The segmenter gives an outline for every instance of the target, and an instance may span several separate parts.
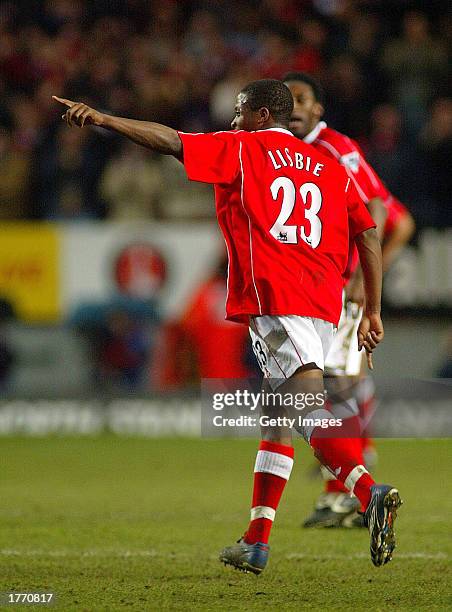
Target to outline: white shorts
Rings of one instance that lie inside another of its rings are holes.
[[[315,363],[319,369],[324,370],[325,358],[332,344],[335,332],[335,327],[332,323],[316,318],[293,315],[275,316],[266,315],[266,316],[251,317],[249,329],[254,352],[265,378],[271,379],[270,384],[273,390],[283,383],[301,367],[309,363]]]
[[[344,303],[337,331],[325,362],[325,373],[334,376],[357,376],[360,372],[364,351],[358,351],[358,346],[357,331],[362,316],[363,308],[353,303]]]

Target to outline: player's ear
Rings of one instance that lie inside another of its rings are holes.
[[[323,116],[325,111],[323,105],[319,102],[315,102],[313,109],[316,115],[319,119]]]
[[[266,123],[268,120],[270,116],[270,113],[269,109],[265,107],[261,107],[259,110],[259,122],[262,124]]]

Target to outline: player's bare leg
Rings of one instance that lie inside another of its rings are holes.
[[[268,541],[278,505],[286,483],[290,475],[293,463],[292,433],[290,427],[283,422],[282,418],[293,419],[296,423],[295,428],[309,438],[314,429],[313,425],[307,433],[300,424],[305,416],[312,419],[313,424],[317,418],[329,420],[332,416],[325,408],[323,374],[313,362],[300,368],[287,382],[275,381],[271,388],[268,383],[264,383],[264,391],[271,392],[274,387],[280,395],[296,397],[302,395],[312,397],[310,405],[302,409],[280,405],[262,406],[262,415],[274,419],[269,425],[262,428],[262,437],[255,465],[254,487],[251,511],[251,519],[247,530],[242,538],[234,546],[228,547],[221,552],[220,559],[226,564],[230,564],[244,571],[260,573],[266,565],[269,550]]]
[[[362,377],[367,374],[367,367],[363,358],[363,353],[358,350],[357,332],[362,313],[362,307],[356,302],[344,301],[338,329],[325,361],[325,368],[328,375],[325,380],[329,395],[329,408],[335,417],[356,420],[360,426],[357,436],[349,439],[350,446],[355,446],[354,452],[360,455],[359,463],[371,469],[364,452],[365,448],[363,439],[366,422],[361,411],[363,403],[363,394]],[[324,482],[324,490],[317,499],[313,511],[303,523],[303,527],[364,527],[363,516],[358,512],[362,509],[359,502],[337,478],[326,467],[320,466],[320,472]],[[362,287],[362,281],[358,284]]]
[[[324,482],[324,490],[317,499],[313,511],[303,523],[304,527],[313,528],[347,527],[358,528],[365,528],[362,511],[358,501],[325,467],[321,465],[320,472]],[[349,412],[356,411],[360,422],[360,438],[350,439],[350,444],[360,444],[362,457],[361,463],[370,471],[375,467],[377,460],[377,453],[372,439],[369,432],[369,423],[375,411],[375,387],[372,379],[364,370],[359,376],[334,378],[335,385],[339,386],[339,394],[342,386],[344,394],[344,401]],[[337,407],[334,403],[331,407],[332,413],[338,416],[343,413],[344,406],[342,401]]]
[[[262,438],[256,458],[254,470],[254,482],[249,527],[241,539],[234,545],[225,548],[220,554],[220,560],[226,565],[230,565],[242,571],[260,574],[267,564],[269,552],[268,540],[276,513],[284,488],[292,470],[294,453],[292,445],[292,432],[290,427],[284,424],[284,418],[289,416],[283,405],[261,406],[261,414],[273,419],[276,424],[261,428]],[[264,380],[263,389],[266,393],[271,393],[272,389],[268,382]]]
[[[318,401],[298,412],[297,429],[313,449],[316,456],[349,490],[353,491],[365,510],[364,519],[371,536],[370,546],[372,563],[381,565],[391,560],[395,543],[393,527],[401,501],[397,489],[387,485],[377,485],[361,462],[357,444],[353,448],[347,440],[354,431],[355,424],[350,420],[345,438],[339,437],[333,427],[316,425],[330,422],[332,415],[325,407],[323,396],[323,372],[313,365],[301,368],[285,383],[278,388],[282,394],[311,393]],[[290,433],[285,427],[275,426],[265,429],[255,465],[255,478],[250,523],[247,531],[236,545],[225,548],[220,555],[220,560],[241,570],[259,574],[266,567],[269,551],[268,540],[279,502],[293,465],[293,451]],[[280,414],[288,411],[286,407]]]
[[[295,409],[276,403],[274,404],[261,406],[262,415],[272,419],[268,426],[262,427],[261,432],[262,440],[259,447],[254,469],[254,482],[250,522],[247,530],[243,536],[235,545],[225,548],[220,555],[221,561],[243,571],[258,574],[264,569],[267,563],[269,551],[268,541],[278,505],[293,465],[292,429],[283,420],[300,416]],[[289,382],[273,381],[272,386],[264,379],[263,390],[267,393],[274,391],[283,395],[298,392],[323,394],[322,374],[314,364],[308,364],[299,370]]]
[[[351,447],[348,443],[348,438],[353,436],[354,421],[350,420],[346,432],[346,438],[331,437],[331,427],[323,431],[317,427],[313,429],[305,428],[302,433],[313,449],[317,457],[350,491],[354,492],[365,510],[364,515],[364,522],[370,533],[370,545],[371,559],[374,565],[380,566],[390,561],[395,547],[394,523],[397,516],[397,510],[402,502],[397,489],[389,485],[376,485],[366,468],[360,462],[359,446]],[[322,410],[317,409],[315,418],[322,418]],[[316,377],[320,385],[322,381],[320,370]],[[316,413],[306,413],[306,418]]]
[[[307,528],[322,528],[359,526],[358,520],[363,527],[362,515],[357,512],[362,509],[360,502],[330,470],[321,464],[320,472],[324,485],[323,491],[316,500],[313,511],[303,522],[303,526]],[[362,442],[361,438],[362,430],[358,406],[355,396],[355,388],[358,383],[358,378],[350,376],[327,377],[325,381],[328,392],[328,408],[333,416],[344,420],[348,419],[354,421],[359,426],[352,428],[358,430],[356,437],[348,438],[348,444],[352,447],[358,462],[368,468],[362,453]]]

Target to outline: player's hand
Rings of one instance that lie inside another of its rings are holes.
[[[358,349],[362,350],[363,347],[366,351],[367,363],[370,370],[373,370],[372,352],[383,339],[384,335],[384,330],[380,315],[375,313],[370,314],[364,314],[361,320],[358,330]]]
[[[67,125],[71,127],[75,125],[81,128],[85,125],[95,125],[100,126],[102,123],[103,114],[81,102],[76,102],[55,96],[52,96],[53,99],[67,107],[66,112],[62,115],[62,119],[66,121]]]

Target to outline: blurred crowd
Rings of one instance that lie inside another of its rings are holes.
[[[338,0],[237,0],[223,1],[65,0],[13,0],[0,3],[0,219],[47,219],[132,218],[199,219],[213,215],[210,190],[201,185],[186,184],[182,167],[175,160],[154,155],[101,130],[67,129],[60,119],[61,110],[51,99],[52,93],[73,98],[115,114],[161,122],[186,131],[205,131],[229,128],[236,92],[251,79],[281,76],[289,70],[307,71],[320,79],[326,91],[326,119],[331,126],[357,139],[391,189],[411,208],[418,225],[452,226],[448,161],[451,152],[452,112],[447,43],[452,40],[452,13],[446,1],[427,2]]]

